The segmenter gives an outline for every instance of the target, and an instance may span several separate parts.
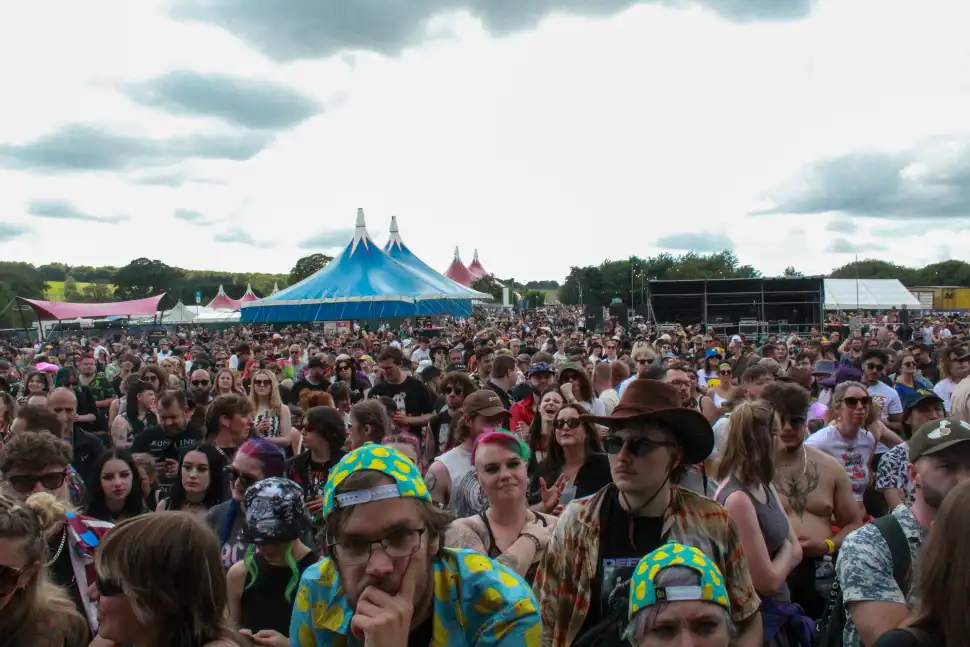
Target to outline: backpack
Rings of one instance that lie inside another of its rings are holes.
[[[908,541],[898,521],[891,514],[875,519],[872,523],[880,532],[889,546],[893,567],[894,579],[904,595],[908,594],[909,587],[908,576],[911,564],[911,555]],[[843,632],[847,619],[841,587],[836,576],[831,589],[823,616],[816,624],[816,647],[843,647]]]

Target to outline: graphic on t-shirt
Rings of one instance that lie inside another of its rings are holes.
[[[868,481],[866,464],[863,455],[857,450],[855,446],[849,446],[840,458],[843,464],[852,484],[853,493],[859,496],[864,494]]]
[[[405,392],[402,391],[396,394],[392,398],[395,404],[397,411],[406,412]]]
[[[601,607],[606,614],[610,611],[609,602],[610,595],[616,590],[622,588],[628,583],[639,560],[635,558],[603,558],[602,563],[602,569],[603,577],[601,587]]]

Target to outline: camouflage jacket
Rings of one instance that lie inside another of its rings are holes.
[[[606,496],[615,496],[615,485],[609,485],[593,495],[569,503],[560,518],[541,561],[534,585],[542,622],[542,647],[565,647],[572,644],[581,630],[590,607],[593,583],[599,561],[600,525],[600,511]],[[697,548],[712,559],[724,574],[731,604],[731,616],[738,623],[751,617],[760,609],[760,599],[751,581],[737,528],[725,509],[714,501],[677,486],[671,486],[671,500],[664,517],[661,543],[672,541]]]
[[[843,634],[843,647],[860,647],[861,643],[859,635],[849,613],[849,603],[861,601],[880,601],[907,604],[906,598],[894,579],[892,559],[889,546],[879,529],[868,523],[849,534],[840,547],[836,565],[836,573],[842,590],[847,618]],[[900,504],[891,512],[902,528],[909,543],[912,561],[915,565],[919,548],[928,532],[922,528],[908,506]]]

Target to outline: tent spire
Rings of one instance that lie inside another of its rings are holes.
[[[352,242],[351,255],[356,252],[358,244],[362,242],[366,251],[369,247],[370,236],[367,231],[363,209],[358,207],[354,238]]]
[[[404,246],[403,241],[401,238],[397,221],[396,216],[392,216],[389,232],[389,236],[387,244],[385,247],[385,252],[388,252],[391,248],[396,247],[400,251]]]
[[[455,261],[459,261],[460,263],[460,258],[459,249],[457,245],[455,248],[453,260]]]
[[[273,287],[272,294],[275,294],[279,292],[278,282],[274,281],[274,285]]]
[[[473,258],[473,262],[478,262],[479,260],[479,256],[478,251],[476,248],[474,251]]]

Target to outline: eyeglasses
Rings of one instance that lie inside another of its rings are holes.
[[[192,380],[191,383],[194,386],[209,386],[210,382],[209,380]]]
[[[912,368],[917,366],[918,365],[914,362],[904,362],[900,365],[905,368]]]
[[[672,380],[669,384],[680,387],[687,387],[691,386],[691,380]]]
[[[29,564],[19,569],[16,569],[10,566],[0,565],[0,596],[5,596],[11,593],[17,589],[19,584],[20,578],[32,564]]]
[[[254,380],[253,383],[254,386],[271,386],[272,382],[269,380],[262,379],[260,380]]]
[[[369,561],[375,544],[380,544],[386,555],[390,558],[401,558],[408,557],[417,552],[421,542],[421,537],[427,529],[421,528],[419,529],[400,529],[387,536],[377,540],[371,541],[353,539],[331,543],[329,547],[333,556],[340,564],[349,566],[364,564]]]
[[[719,375],[725,376],[729,376],[732,375],[732,371],[730,370],[721,370],[720,372],[719,370]]]
[[[443,389],[443,393],[446,395],[453,394],[457,396],[460,396],[464,394],[463,390],[461,388],[448,386]]]
[[[230,484],[234,485],[236,481],[239,481],[245,491],[247,490],[258,481],[258,479],[240,472],[237,468],[230,466],[227,470]]]
[[[582,422],[577,418],[560,418],[555,420],[554,425],[555,429],[562,429],[567,427],[571,429],[575,429],[581,426]]]
[[[7,480],[16,491],[22,494],[28,494],[34,491],[38,482],[47,490],[54,490],[62,486],[67,476],[67,470],[59,472],[54,472],[41,475],[25,475],[7,476]]]
[[[867,363],[866,366],[868,370],[882,371],[885,367],[885,366],[881,364]]]
[[[787,421],[790,426],[795,429],[803,427],[806,423],[806,417],[801,417],[796,416],[788,419]]]
[[[124,591],[120,583],[103,577],[99,574],[96,575],[96,587],[100,596],[113,597],[123,595]]]
[[[637,457],[644,457],[660,447],[673,447],[677,444],[669,441],[655,441],[644,437],[630,438],[625,439],[616,435],[608,435],[603,439],[604,449],[609,454],[619,454],[625,446],[628,452]]]
[[[872,403],[872,399],[869,395],[864,397],[844,397],[843,401],[845,405],[851,408],[855,408],[861,404],[865,407],[867,407]]]

